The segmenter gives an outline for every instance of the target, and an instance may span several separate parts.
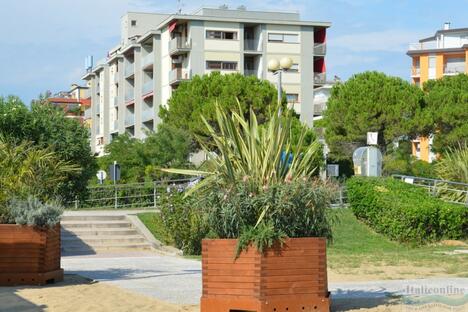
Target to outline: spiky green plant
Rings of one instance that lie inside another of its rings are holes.
[[[464,144],[454,148],[449,148],[442,156],[440,160],[436,163],[435,168],[436,173],[440,179],[450,181],[468,184],[468,145]],[[451,201],[464,203],[468,202],[468,190],[466,186],[442,183],[443,184],[438,185],[438,195],[443,198]]]
[[[162,169],[169,172],[198,176],[202,176],[206,178],[190,190],[189,194],[197,190],[210,188],[227,187],[234,185],[238,181],[248,181],[254,191],[259,191],[271,185],[293,181],[297,179],[308,179],[319,169],[314,165],[317,155],[320,150],[320,143],[316,141],[309,145],[305,146],[306,129],[304,125],[297,144],[293,147],[292,128],[292,119],[295,118],[290,111],[281,112],[281,107],[276,108],[272,113],[269,120],[264,125],[259,125],[255,114],[251,108],[247,120],[239,107],[238,111],[228,111],[216,104],[216,117],[218,132],[202,117],[206,127],[214,142],[214,147],[208,147],[200,140],[202,148],[210,157],[205,167],[205,171],[174,169]],[[294,154],[293,150],[302,152]],[[212,152],[216,150],[216,155]]]
[[[51,150],[35,147],[28,142],[16,143],[0,136],[0,222],[7,217],[7,202],[13,198],[26,198],[29,196],[33,196],[43,201],[54,199],[60,195],[56,193],[58,183],[63,181],[67,177],[67,173],[80,171],[80,168],[67,162],[60,160]]]

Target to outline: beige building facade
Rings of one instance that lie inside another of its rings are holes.
[[[235,73],[250,75],[276,83],[276,77],[266,69],[270,59],[292,58],[294,64],[291,69],[283,74],[283,89],[291,106],[298,112],[305,123],[312,125],[314,113],[314,89],[323,86],[326,81],[325,59],[326,49],[326,31],[331,23],[323,22],[301,21],[298,13],[274,12],[203,8],[190,15],[180,14],[170,15],[146,13],[128,13],[122,18],[121,41],[119,45],[109,51],[107,58],[96,63],[83,78],[91,86],[91,113],[93,121],[91,145],[94,152],[98,155],[104,155],[104,146],[119,134],[126,133],[137,138],[144,139],[149,131],[154,131],[160,121],[158,116],[159,108],[167,103],[172,93],[182,81],[189,80],[196,75],[203,75],[216,70],[224,74]]]

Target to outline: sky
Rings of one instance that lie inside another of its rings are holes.
[[[178,6],[176,0],[0,0],[0,96],[17,95],[27,104],[42,92],[49,90],[54,93],[68,89],[72,83],[81,83],[80,78],[84,72],[84,60],[87,55],[93,55],[95,60],[105,57],[108,50],[118,44],[120,37],[120,18],[128,11],[175,13]],[[468,27],[468,0],[261,0],[222,0],[216,1],[182,0],[182,13],[188,14],[202,6],[218,6],[226,3],[231,9],[243,5],[252,10],[274,10],[299,11],[303,20],[328,21],[333,23],[327,34],[327,74],[330,78],[336,75],[345,80],[357,73],[368,70],[378,70],[387,74],[409,79],[411,59],[406,55],[408,44],[432,35],[447,21],[451,22],[453,28]]]

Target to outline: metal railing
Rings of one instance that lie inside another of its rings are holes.
[[[466,67],[464,63],[462,64],[456,64],[449,66],[445,65],[444,68],[444,74],[454,74],[465,73],[465,69]]]
[[[190,70],[182,68],[175,68],[170,71],[169,78],[169,82],[172,83],[177,82],[183,80],[188,80],[191,78],[191,74]]]
[[[154,110],[151,108],[147,108],[142,110],[142,120],[143,122],[148,121],[154,119]]]
[[[88,198],[84,200],[77,199],[66,203],[66,209],[78,210],[83,209],[157,209],[160,205],[162,196],[175,192],[182,192],[196,179],[174,179],[176,180],[158,181],[143,183],[137,183],[93,186],[88,188]]]
[[[437,43],[438,42],[432,41],[428,42],[424,42],[414,43],[409,44],[409,49],[410,51],[415,50],[423,50],[436,49],[438,48]]]
[[[171,54],[176,52],[189,51],[191,48],[191,39],[184,38],[178,37],[174,37],[169,43],[169,53]]]
[[[326,53],[326,43],[318,43],[314,44],[314,55],[325,55]]]
[[[133,87],[132,89],[128,89],[126,90],[125,99],[126,102],[129,102],[134,100],[134,92]]]
[[[323,103],[314,103],[314,115],[321,115],[326,109],[326,105],[327,103],[325,102]]]
[[[448,202],[459,204],[468,205],[468,184],[464,183],[443,180],[424,178],[411,176],[401,175],[393,175],[394,178],[416,186],[421,187],[426,189],[430,195],[438,197]]]
[[[413,68],[412,69],[412,76],[420,76],[420,67],[415,67]]]
[[[118,96],[114,96],[112,102],[114,107],[117,107],[118,105]]]
[[[258,77],[258,70],[256,69],[244,69],[244,75],[247,76],[253,76]]]

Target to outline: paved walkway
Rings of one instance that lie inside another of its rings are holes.
[[[179,257],[162,255],[152,252],[142,252],[130,254],[114,254],[73,257],[62,257],[62,266],[68,274],[73,273],[106,283],[110,283],[132,291],[147,295],[173,303],[182,304],[198,304],[201,293],[201,261],[191,260]],[[408,293],[415,293],[422,289],[436,288],[449,290],[457,288],[463,289],[465,294],[468,294],[468,278],[441,278],[439,279],[400,280],[392,280],[352,283],[330,283],[329,288],[332,293],[333,298],[339,299],[354,298],[383,298],[392,295],[408,295]]]

